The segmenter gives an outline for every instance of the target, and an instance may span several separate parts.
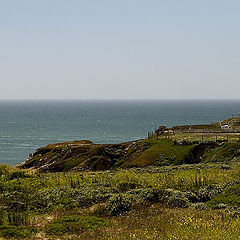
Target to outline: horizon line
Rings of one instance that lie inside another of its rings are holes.
[[[220,101],[222,100],[227,101],[236,100],[236,101],[240,100],[240,98],[61,98],[19,98],[13,99],[15,98],[11,98],[1,99],[0,97],[0,101],[195,101],[193,100],[202,101]]]

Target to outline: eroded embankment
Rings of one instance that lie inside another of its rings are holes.
[[[136,142],[130,142],[119,144],[95,144],[87,140],[83,140],[79,141],[67,142],[63,143],[51,144],[39,149],[34,153],[29,155],[29,157],[24,163],[19,166],[22,168],[33,168],[37,169],[41,172],[54,172],[74,170],[106,170],[114,167],[117,162],[121,162],[122,159],[128,156],[129,149],[136,145]],[[139,148],[142,144],[138,144]],[[140,153],[142,150],[137,151]]]
[[[164,138],[157,140],[153,137],[153,138],[118,144],[94,144],[93,142],[86,140],[61,143],[51,144],[39,149],[28,158],[24,163],[19,166],[22,168],[33,168],[43,172],[79,171],[84,170],[89,170],[93,171],[98,170],[106,170],[118,167],[126,168],[133,167],[145,167],[151,165],[161,166],[198,163],[203,162],[229,161],[240,156],[240,143],[222,143],[208,142],[204,143],[198,142],[175,142],[167,138]]]

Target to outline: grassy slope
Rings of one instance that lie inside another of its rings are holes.
[[[216,207],[220,204],[224,204],[233,207],[240,207],[240,184],[237,184],[232,186],[226,187],[226,189],[220,194],[219,194],[212,199],[208,202],[208,206],[212,208],[218,208]]]
[[[231,161],[231,160],[240,156],[240,143],[234,142],[228,142],[230,143],[225,143],[214,149],[207,149],[205,152],[203,159],[204,162],[224,162]]]
[[[184,145],[174,144],[174,141],[168,138],[162,138],[158,140],[153,136],[152,138],[144,140],[150,147],[133,158],[126,158],[122,165],[124,167],[132,167],[130,166],[139,167],[145,167],[151,165],[163,166],[172,165],[177,165],[186,163],[209,162],[225,162],[230,161],[236,158],[240,157],[240,142],[226,142],[217,144],[213,144],[204,148],[204,143],[196,143],[188,145]],[[202,145],[204,149],[200,149]],[[196,139],[192,139],[193,142]]]
[[[174,145],[173,141],[167,138],[163,138],[157,141],[154,137],[146,141],[150,144],[150,147],[135,158],[130,161],[126,160],[124,164],[122,165],[125,167],[132,166],[141,167],[145,167],[149,165],[161,165],[178,164],[182,164],[189,156],[195,145],[184,146]]]

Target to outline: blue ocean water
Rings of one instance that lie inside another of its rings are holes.
[[[155,129],[160,125],[165,125],[169,127],[181,124],[188,124],[209,123],[219,121],[229,117],[233,114],[240,113],[240,100],[232,101],[211,101],[203,100],[183,101],[173,100],[131,101],[123,101],[0,101],[0,164],[9,164],[13,165],[23,162],[28,156],[28,154],[34,152],[37,148],[51,143],[83,139],[88,139],[96,143],[118,143],[143,138],[147,136],[147,132]]]

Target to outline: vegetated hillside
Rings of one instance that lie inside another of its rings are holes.
[[[19,166],[22,168],[32,168],[37,169],[41,172],[81,171],[82,170],[106,170],[110,169],[136,167],[145,167],[151,165],[159,166],[176,165],[187,163],[188,164],[204,162],[231,161],[232,159],[240,157],[240,142],[215,142],[211,141],[207,142],[195,141],[175,141],[165,137],[163,137],[157,140],[155,136],[147,139],[119,144],[95,144],[90,141],[85,140],[53,144],[47,146],[39,149],[27,159],[24,163]]]
[[[143,141],[135,142],[130,142],[119,144],[95,144],[90,141],[87,140],[77,141],[60,143],[47,145],[47,146],[39,149],[33,154],[31,154],[27,160],[19,166],[22,168],[35,168],[42,172],[55,172],[66,171],[73,170],[71,171],[88,170],[105,170],[113,168],[117,163],[122,161],[125,157],[129,159],[134,156],[139,154],[145,150],[145,148],[148,148],[147,144]],[[129,156],[128,151],[134,147],[136,151]]]

